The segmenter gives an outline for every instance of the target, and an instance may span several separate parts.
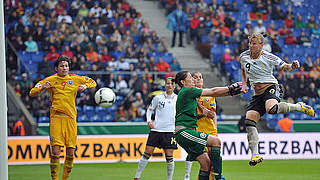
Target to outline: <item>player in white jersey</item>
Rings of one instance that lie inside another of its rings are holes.
[[[175,87],[175,83],[173,78],[169,76],[166,80],[165,86],[166,92],[156,95],[153,99],[147,111],[147,120],[148,126],[150,130],[144,154],[142,156],[139,162],[137,171],[134,180],[139,180],[142,172],[146,166],[151,155],[156,147],[164,149],[165,154],[166,158],[167,172],[167,179],[172,180],[174,169],[173,151],[178,148],[175,140],[173,134],[175,127],[175,123],[176,105],[177,95],[173,91]],[[155,118],[153,121],[151,118],[153,113],[155,113]]]
[[[261,163],[263,159],[258,153],[258,145],[259,141],[257,127],[256,129],[256,124],[259,120],[266,112],[270,114],[279,114],[297,111],[304,113],[314,118],[315,114],[313,108],[302,102],[299,102],[295,104],[284,102],[280,102],[283,93],[279,85],[277,80],[273,75],[273,69],[275,66],[284,71],[292,71],[300,67],[299,62],[295,60],[290,64],[286,63],[278,57],[261,49],[264,44],[264,36],[259,33],[253,33],[249,38],[249,49],[240,55],[240,60],[242,72],[241,74],[242,80],[242,93],[248,93],[247,78],[248,77],[251,86],[254,90],[254,95],[247,108],[245,124],[246,124],[248,144],[252,154],[249,165],[254,167],[257,163]]]

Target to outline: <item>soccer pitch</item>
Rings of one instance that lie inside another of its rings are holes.
[[[313,160],[267,160],[263,161],[263,164],[260,164],[255,167],[248,166],[248,161],[224,161],[223,168],[224,175],[227,180],[320,180],[320,159],[315,159]],[[137,167],[137,163],[125,163],[112,163],[90,164],[75,164],[71,175],[70,180],[128,180],[133,179]],[[50,179],[49,170],[49,165],[9,165],[9,180],[39,180]],[[149,162],[142,174],[142,180],[162,180],[166,179],[166,167],[165,162]],[[184,175],[184,162],[175,162],[175,170],[173,180],[182,180]],[[194,161],[191,174],[192,176],[191,180],[196,180],[199,168],[199,164]]]

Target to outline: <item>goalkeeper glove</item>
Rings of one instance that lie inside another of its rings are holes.
[[[242,82],[237,82],[232,84],[226,87],[228,87],[229,88],[229,92],[230,96],[233,96],[241,94],[242,84]]]

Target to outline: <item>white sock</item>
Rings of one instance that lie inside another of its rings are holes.
[[[135,177],[136,178],[140,178],[142,172],[146,166],[148,162],[148,158],[147,160],[144,156],[142,156],[139,162],[137,170]]]
[[[185,176],[184,180],[189,180],[190,179],[190,175],[192,166],[192,161],[185,161]]]
[[[247,137],[249,145],[250,150],[253,155],[255,154],[259,154],[258,151],[258,146],[259,140],[257,128],[253,126],[248,126],[246,127],[247,131]]]
[[[172,180],[172,179],[174,172],[174,161],[170,162],[166,162],[167,170],[167,180]]]

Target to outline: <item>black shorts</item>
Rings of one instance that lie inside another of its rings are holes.
[[[259,95],[253,96],[252,99],[247,107],[247,111],[252,110],[259,112],[260,116],[263,116],[266,112],[265,102],[269,99],[276,99],[279,103],[281,99],[283,94],[283,93],[281,85],[273,85],[266,89],[264,93]]]
[[[166,149],[177,149],[177,144],[173,136],[173,132],[162,132],[150,131],[147,142],[147,145],[150,146]]]

